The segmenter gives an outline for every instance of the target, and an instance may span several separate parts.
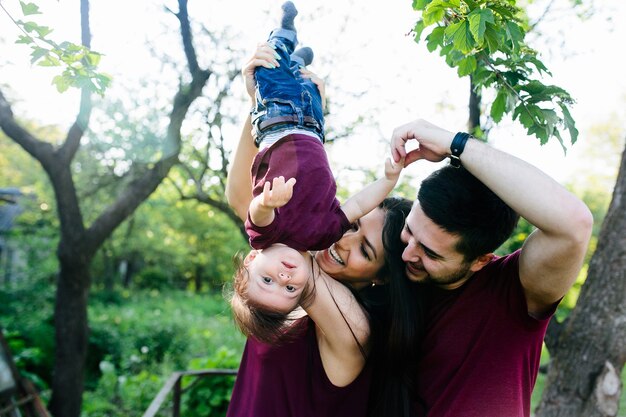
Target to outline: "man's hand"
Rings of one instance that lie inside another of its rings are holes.
[[[293,195],[293,188],[296,182],[296,178],[291,178],[285,182],[284,176],[281,176],[273,179],[272,185],[269,181],[264,184],[263,193],[259,195],[259,204],[264,207],[272,209],[282,207],[288,203]]]
[[[404,165],[405,167],[417,160],[424,159],[433,162],[438,162],[450,155],[450,147],[454,134],[436,126],[424,120],[420,119],[398,127],[394,131],[391,138],[391,151],[394,162],[399,163],[404,157]],[[418,143],[418,148],[406,153],[406,143],[410,140],[416,140]]]

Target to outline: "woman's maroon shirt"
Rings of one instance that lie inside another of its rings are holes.
[[[371,375],[370,369],[367,365],[352,383],[344,387],[334,386],[327,377],[323,367],[317,342],[314,322],[307,316],[294,323],[296,327],[294,338],[280,345],[268,345],[251,338],[247,340],[227,415],[227,417],[361,417],[366,415]]]

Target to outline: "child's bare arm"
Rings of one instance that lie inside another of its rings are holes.
[[[385,177],[381,178],[370,184],[356,194],[349,198],[341,207],[348,220],[352,223],[377,207],[386,197],[396,184],[404,164],[403,160],[395,163],[388,157],[385,162]]]
[[[264,227],[270,225],[273,221],[275,217],[274,213],[274,209],[283,206],[289,202],[293,194],[293,189],[296,179],[291,177],[286,183],[284,177],[281,176],[273,179],[272,185],[269,181],[264,184],[263,193],[255,197],[252,201],[249,208],[250,218],[253,224],[259,227]]]

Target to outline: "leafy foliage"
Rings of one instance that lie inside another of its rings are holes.
[[[419,43],[426,27],[435,26],[424,38],[429,52],[437,50],[450,67],[456,68],[459,76],[471,76],[475,89],[493,88],[497,91],[489,113],[496,123],[501,121],[504,114],[509,114],[527,129],[528,134],[535,135],[543,145],[552,137],[556,138],[566,151],[560,130],[568,130],[571,144],[576,142],[579,133],[568,108],[574,103],[568,92],[557,86],[544,84],[535,77],[551,74],[539,58],[537,52],[524,43],[526,24],[522,17],[522,12],[512,0],[413,0],[413,8],[422,12],[422,16],[413,29],[415,41]]]
[[[185,399],[183,403],[183,415],[211,416],[220,417],[225,416],[227,411],[235,378],[234,376],[207,376],[201,379],[195,379],[187,378],[183,379],[183,387],[186,391]],[[215,352],[212,356],[193,359],[189,365],[189,370],[214,369],[236,369],[239,365],[240,355],[234,350],[223,347]]]
[[[97,71],[97,67],[103,54],[91,50],[85,46],[66,41],[59,43],[49,39],[48,35],[54,31],[49,27],[41,25],[32,20],[15,20],[9,15],[12,20],[23,32],[15,43],[28,45],[31,49],[31,63],[46,67],[58,67],[62,68],[61,74],[54,77],[52,82],[61,93],[72,87],[80,88],[85,87],[92,91],[102,95],[111,82],[111,76]],[[21,8],[24,18],[41,14],[38,6],[34,3],[27,3],[20,1]],[[3,9],[8,16],[7,11]]]
[[[97,292],[92,294],[89,314],[91,318],[87,380],[82,413],[86,417],[140,415],[144,412],[171,373],[180,369],[237,368],[243,346],[243,337],[233,325],[227,305],[221,294],[199,295],[170,289],[163,292],[155,291],[119,292],[115,297]],[[35,382],[45,398],[48,397],[54,349],[53,308],[54,295],[52,286],[47,281],[39,281],[8,290],[0,287],[0,320],[17,366],[22,374]],[[193,387],[195,394],[183,394],[192,401],[211,403],[214,410],[223,409],[229,400],[233,382],[232,378],[219,377]],[[183,415],[203,415],[184,412]],[[33,304],[39,307],[35,310],[31,309]]]

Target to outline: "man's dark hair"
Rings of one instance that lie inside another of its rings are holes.
[[[417,198],[423,211],[433,222],[446,231],[460,237],[456,250],[464,255],[465,261],[470,262],[482,255],[495,251],[511,235],[520,216],[514,211],[486,186],[465,169],[447,166],[434,172],[422,182]]]

